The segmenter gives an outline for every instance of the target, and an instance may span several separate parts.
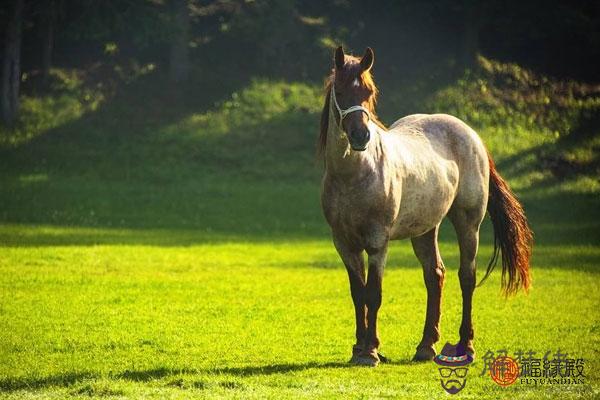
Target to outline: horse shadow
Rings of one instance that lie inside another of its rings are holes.
[[[113,381],[147,382],[184,375],[232,376],[239,377],[266,376],[319,369],[336,369],[365,368],[346,362],[328,361],[330,362],[282,363],[259,365],[252,365],[236,367],[222,367],[197,369],[191,368],[168,368],[164,367],[138,370],[126,370],[115,374],[109,373],[107,377]],[[41,377],[31,377],[9,378],[0,380],[0,391],[7,392],[13,392],[23,390],[39,390],[51,387],[70,387],[88,380],[103,379],[101,374],[87,371],[69,372]],[[418,365],[407,359],[405,360],[390,361],[382,365],[400,366],[411,365]]]
[[[100,377],[100,375],[96,373],[83,371],[85,372],[70,372],[42,377],[29,377],[7,378],[0,380],[0,391],[5,392],[10,392],[22,390],[37,390],[49,387],[68,387],[82,381],[90,379],[95,379]]]

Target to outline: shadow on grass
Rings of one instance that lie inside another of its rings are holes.
[[[217,376],[230,375],[242,377],[252,376],[282,374],[314,369],[361,368],[348,363],[336,362],[308,362],[295,364],[291,363],[273,364],[254,366],[197,369],[181,368],[159,368],[143,370],[127,370],[121,373],[108,375],[109,379],[117,381],[122,380],[136,382],[148,382],[181,375],[213,375]],[[23,390],[38,390],[51,387],[70,387],[85,380],[102,379],[102,375],[89,372],[69,372],[69,373],[53,375],[39,378],[11,378],[0,380],[0,390],[7,392]]]
[[[113,375],[110,377],[113,379],[120,379],[138,382],[147,382],[152,380],[156,380],[175,375],[192,374],[197,374],[199,370],[183,368],[181,369],[159,368],[154,369],[142,370],[127,370],[119,374]]]
[[[50,387],[67,387],[84,380],[89,379],[95,379],[99,377],[99,374],[88,372],[70,372],[63,374],[52,375],[45,377],[37,378],[33,377],[13,378],[8,378],[0,380],[0,390],[10,392],[10,391],[27,390],[35,390]]]
[[[318,198],[318,187],[300,186],[288,191],[282,188],[270,196],[260,197],[259,192],[269,189],[268,184],[257,184],[249,191],[256,195],[244,202],[244,195],[235,189],[221,199],[208,195],[202,205],[195,204],[193,199],[176,198],[174,193],[173,202],[162,211],[159,204],[136,210],[134,206],[114,212],[97,209],[92,221],[75,221],[81,213],[74,204],[72,210],[64,209],[55,217],[37,214],[49,212],[33,205],[31,215],[18,215],[14,213],[3,218],[0,210],[0,245],[7,247],[84,246],[95,245],[143,245],[169,247],[238,242],[255,243],[281,243],[295,241],[330,240],[329,228],[321,214]],[[596,195],[583,193],[544,193],[528,188],[521,197],[534,232],[536,245],[600,245],[600,200]],[[445,221],[440,234],[440,241],[449,244],[457,244],[455,233],[451,225]],[[481,232],[481,245],[492,244],[493,238],[488,217]],[[327,267],[327,261],[317,261],[314,265]],[[299,207],[290,211],[288,204],[294,203]],[[121,215],[129,221],[122,225],[119,220]],[[15,199],[12,207],[16,208],[20,199]]]
[[[165,246],[185,246],[197,244],[239,241],[252,242],[330,239],[329,229],[320,209],[318,178],[313,181],[306,178],[289,180],[276,178],[250,179],[228,174],[201,174],[197,177],[186,177],[170,182],[155,182],[151,179],[128,180],[109,180],[96,176],[87,179],[62,175],[42,174],[39,178],[32,174],[28,179],[12,175],[2,177],[3,188],[0,192],[0,246],[53,246],[115,244]],[[584,245],[598,245],[600,241],[600,198],[594,193],[560,191],[557,180],[546,179],[521,190],[521,198],[534,231],[537,244]],[[507,176],[519,176],[522,168],[530,169],[535,161],[529,160],[531,149],[511,157],[512,166],[506,165],[501,172]],[[443,224],[440,241],[457,243],[451,225]],[[485,228],[481,240],[482,245],[493,241],[490,230]]]
[[[348,368],[354,367],[352,364],[340,362],[328,362],[322,363],[312,362],[295,364],[291,363],[279,364],[274,364],[259,366],[231,367],[218,368],[205,370],[204,373],[220,375],[225,374],[229,375],[242,376],[269,375],[292,372],[302,371],[312,369],[325,369]]]

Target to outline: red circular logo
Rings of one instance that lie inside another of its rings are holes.
[[[498,384],[502,386],[508,386],[514,383],[518,377],[519,373],[519,368],[517,362],[513,359],[507,356],[500,356],[493,361],[490,368],[490,374],[493,380]]]

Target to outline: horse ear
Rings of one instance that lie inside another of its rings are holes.
[[[374,54],[373,50],[369,47],[368,46],[360,62],[361,68],[363,72],[368,71],[372,68],[374,61]]]
[[[337,70],[342,69],[345,63],[345,58],[344,51],[342,46],[339,46],[335,51],[334,59],[335,61],[335,66]]]

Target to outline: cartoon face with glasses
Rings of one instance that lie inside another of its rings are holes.
[[[473,357],[465,352],[464,346],[460,344],[456,345],[451,345],[450,343],[446,343],[441,353],[434,358],[434,362],[440,366],[438,369],[441,377],[440,381],[443,389],[450,394],[455,394],[462,390],[466,384],[466,379],[468,372],[468,364],[472,363]]]
[[[466,376],[468,372],[468,368],[466,367],[450,368],[452,367],[441,367],[438,369],[442,379],[440,380],[442,386],[447,392],[451,394],[456,394],[465,387],[466,381]]]

